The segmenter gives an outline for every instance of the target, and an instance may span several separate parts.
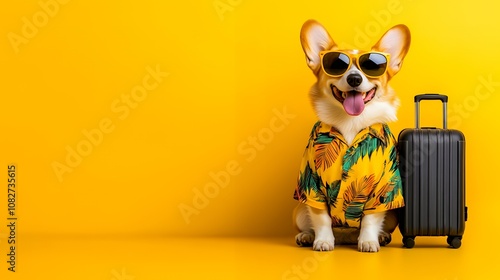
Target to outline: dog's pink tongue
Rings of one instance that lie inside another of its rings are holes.
[[[365,106],[364,101],[362,95],[363,94],[358,92],[356,93],[347,93],[347,95],[343,103],[344,109],[349,115],[356,116],[360,115],[363,111]]]

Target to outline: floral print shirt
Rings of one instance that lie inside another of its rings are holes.
[[[348,145],[339,131],[333,127],[318,121],[313,128],[302,161],[296,190],[294,195],[295,199],[312,207],[320,209],[328,209],[331,217],[333,227],[354,227],[359,228],[363,215],[404,207],[401,179],[398,167],[396,140],[386,124],[375,124],[360,131],[354,139],[352,145]]]

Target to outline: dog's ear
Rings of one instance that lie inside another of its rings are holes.
[[[401,69],[404,57],[405,57],[409,49],[411,38],[410,32],[407,26],[401,24],[393,27],[386,32],[381,38],[372,48],[372,50],[388,53],[390,54],[390,58],[388,72],[391,78],[393,76]]]
[[[306,56],[306,60],[308,65],[315,73],[319,70],[320,66],[320,57],[319,55],[320,51],[332,49],[332,48],[337,46],[336,45],[324,27],[318,22],[314,20],[307,20],[303,25],[301,31],[300,38],[303,50]]]

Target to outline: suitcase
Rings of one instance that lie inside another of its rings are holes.
[[[444,95],[434,94],[415,95],[416,129],[405,129],[398,135],[398,148],[405,206],[399,210],[399,226],[403,239],[404,248],[412,248],[415,244],[415,236],[448,236],[447,243],[454,248],[459,248],[465,229],[465,222],[467,218],[467,208],[465,204],[465,138],[462,132],[447,128],[447,105],[448,97]],[[421,100],[441,100],[443,104],[443,129],[425,127],[419,128],[420,110],[419,105]]]

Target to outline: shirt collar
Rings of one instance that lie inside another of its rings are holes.
[[[377,138],[383,142],[385,144],[386,144],[387,136],[386,130],[387,126],[385,124],[379,123],[378,123],[365,128],[362,130],[357,134],[353,143],[366,139],[367,134]]]
[[[325,123],[321,122],[316,131],[317,135],[322,134],[326,134],[333,139],[337,139],[347,145],[347,143],[344,138],[342,134],[334,127]]]
[[[353,141],[353,145],[358,142],[362,141],[366,139],[367,135],[370,135],[379,139],[385,144],[386,144],[387,135],[386,131],[387,127],[385,124],[380,123],[374,124],[361,130],[355,137]],[[318,128],[317,133],[329,133],[329,136],[338,139],[344,143],[347,144],[343,136],[335,127],[322,123]]]
[[[336,138],[345,143],[346,143],[346,142],[343,136],[336,128],[332,126],[329,131],[329,136],[332,137]]]

